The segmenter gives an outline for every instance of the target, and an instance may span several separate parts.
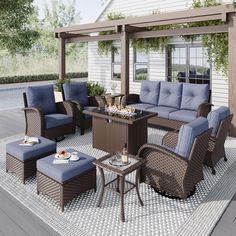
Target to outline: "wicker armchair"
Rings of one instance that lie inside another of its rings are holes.
[[[53,86],[51,85],[44,86],[40,86],[28,87],[25,94],[23,92],[23,96],[25,108],[23,108],[25,115],[26,125],[26,129],[25,134],[31,136],[41,136],[50,139],[54,139],[57,141],[61,140],[67,134],[71,134],[75,133],[75,126],[74,113],[73,106],[68,102],[60,102],[56,103],[55,100]]]
[[[211,129],[208,129],[208,124],[206,118],[199,118],[194,121],[181,127],[180,133],[170,132],[164,136],[162,145],[145,144],[139,149],[138,156],[146,160],[141,169],[141,182],[144,182],[160,192],[169,196],[181,198],[187,198],[195,187],[195,185],[203,179],[203,165],[204,157],[206,153],[211,132]],[[184,143],[189,143],[189,148],[184,157],[182,152]],[[192,123],[195,131],[188,133],[188,129],[191,129]],[[192,136],[195,132],[196,136]],[[197,126],[199,122],[199,129]]]
[[[84,114],[83,115],[83,110],[86,110],[93,109],[98,106],[98,102],[99,98],[100,97],[88,96],[87,85],[86,87],[86,82],[78,82],[76,83],[72,83],[64,84],[62,87],[62,93],[63,101],[68,101],[69,103],[70,101],[73,106],[75,113],[75,118],[77,127],[79,127],[81,135],[83,135],[85,130],[91,127],[92,125],[92,121],[91,117]],[[102,103],[104,101],[100,98]]]
[[[212,174],[216,174],[215,167],[216,165],[221,158],[224,158],[225,161],[227,161],[224,145],[230,126],[232,118],[233,118],[233,114],[230,114],[229,108],[223,106],[209,113],[208,118],[207,116],[209,123],[209,127],[213,128],[209,143],[208,150],[205,157],[204,162],[205,165],[210,166],[212,170]]]

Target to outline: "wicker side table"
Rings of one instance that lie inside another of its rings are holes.
[[[120,195],[121,203],[121,213],[120,217],[122,222],[125,222],[124,201],[124,195],[134,188],[136,189],[137,195],[141,206],[143,206],[143,203],[140,196],[139,189],[139,179],[141,166],[143,162],[143,160],[132,155],[129,155],[130,164],[126,166],[118,167],[120,166],[115,166],[110,163],[110,158],[115,155],[113,154],[109,154],[93,162],[98,168],[100,172],[102,180],[102,188],[97,205],[97,207],[100,207],[104,194],[105,189],[109,190],[114,191]],[[117,178],[113,179],[113,180],[106,183],[105,181],[104,170],[110,172],[111,172],[117,175]],[[126,175],[130,174],[131,172],[135,171],[136,169],[136,174],[135,183],[125,180]]]

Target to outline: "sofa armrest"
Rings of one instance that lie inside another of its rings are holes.
[[[207,117],[208,113],[210,112],[211,108],[213,105],[214,104],[208,103],[203,103],[199,105],[197,112],[197,117],[204,116],[202,117]]]
[[[126,105],[135,104],[133,103],[138,103],[139,101],[139,95],[137,94],[127,94],[129,95],[125,95],[122,97],[121,104],[125,106]]]
[[[162,144],[170,148],[175,148],[178,142],[178,132],[169,132],[165,134],[162,140]]]
[[[25,114],[26,126],[26,132],[25,130],[26,135],[33,136],[44,136],[46,126],[44,117],[43,113],[40,109],[33,107],[26,107],[21,110],[23,110]]]

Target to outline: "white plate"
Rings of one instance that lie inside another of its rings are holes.
[[[70,157],[70,161],[77,161],[81,158],[79,157],[75,157],[77,158],[73,157]]]
[[[70,158],[71,156],[70,152],[69,154],[68,152],[67,155],[63,157],[59,157],[59,156],[58,152],[56,155],[55,153],[55,158],[61,160],[65,160]]]

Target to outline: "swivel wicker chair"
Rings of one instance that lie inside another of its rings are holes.
[[[208,129],[208,122],[206,118],[200,117],[193,121],[182,126],[179,133],[171,132],[168,133],[164,136],[162,145],[145,144],[139,149],[138,156],[146,160],[141,169],[141,182],[145,182],[156,190],[171,197],[183,198],[187,198],[195,187],[195,185],[203,179],[203,165],[204,157],[206,153],[211,132],[211,129]]]
[[[28,87],[26,91],[23,95],[25,108],[23,109],[25,113],[26,127],[26,135],[33,136],[40,136],[59,141],[64,138],[64,135],[69,134],[75,133],[75,126],[74,113],[73,106],[68,102],[55,102],[54,92],[53,85],[48,85],[44,86],[40,86]]]
[[[209,143],[208,149],[203,163],[212,168],[212,174],[216,174],[215,167],[216,165],[221,158],[224,158],[225,161],[227,161],[224,145],[230,126],[233,115],[234,114],[230,114],[229,108],[223,106],[209,113],[207,118],[209,122],[209,127],[212,128],[212,132]]]

